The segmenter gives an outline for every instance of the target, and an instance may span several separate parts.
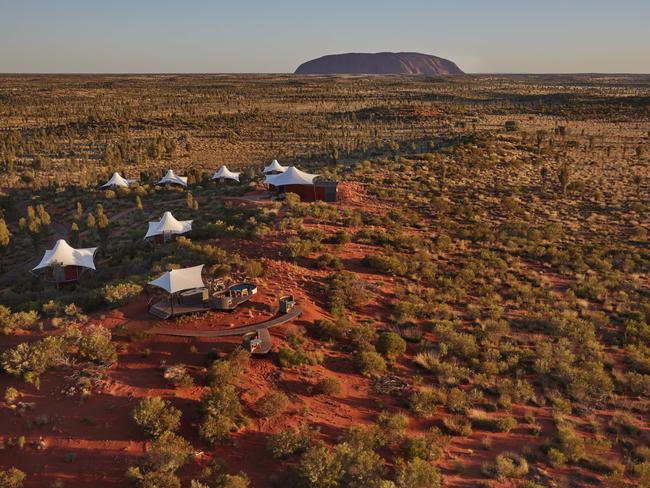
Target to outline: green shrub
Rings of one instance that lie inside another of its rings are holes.
[[[336,395],[340,393],[341,389],[341,385],[339,380],[335,378],[331,377],[332,378],[324,378],[318,381],[315,386],[315,391],[317,394],[330,395]]]
[[[442,478],[437,468],[421,458],[415,458],[415,459],[399,465],[397,469],[396,478],[396,483],[399,488],[437,488],[441,486],[442,482]]]
[[[297,454],[301,454],[311,446],[314,442],[314,437],[313,433],[305,423],[299,427],[294,429],[286,429],[276,434],[270,436],[267,447],[275,459],[284,459]]]
[[[382,374],[386,370],[387,366],[383,357],[378,353],[374,351],[360,351],[355,356],[355,364],[358,371],[366,376],[377,376]]]
[[[445,403],[447,399],[445,392],[442,390],[429,387],[424,387],[414,392],[413,392],[410,398],[410,408],[414,414],[422,418],[430,417],[436,413],[438,405]]]
[[[131,282],[124,282],[111,285],[106,285],[103,290],[103,297],[107,304],[116,306],[117,305],[121,305],[131,301],[142,292],[143,288],[141,285]]]
[[[256,410],[259,415],[266,418],[274,417],[282,413],[287,409],[289,402],[288,397],[283,393],[279,391],[271,391],[263,396],[256,402],[255,407]]]
[[[242,408],[241,402],[233,385],[225,385],[220,387],[212,387],[203,397],[201,403],[201,412],[203,417],[199,427],[199,433],[202,439],[212,444],[215,444],[224,440],[231,431],[235,430],[238,421],[241,420]]]
[[[314,352],[305,351],[298,343],[295,348],[285,347],[279,349],[277,359],[278,359],[278,363],[281,367],[286,368],[294,367],[302,365],[316,365],[322,362],[323,358],[321,354]]]
[[[397,334],[393,332],[385,332],[380,335],[377,345],[377,350],[388,358],[393,359],[406,351],[406,342]]]
[[[440,458],[443,452],[442,448],[435,443],[435,439],[429,438],[429,436],[418,436],[414,437],[407,437],[402,444],[402,452],[405,459],[409,461],[419,458],[428,461],[433,461]]]
[[[26,329],[30,328],[38,321],[39,317],[38,313],[36,311],[22,312],[18,312],[12,313],[10,308],[0,305],[0,331],[4,334],[9,334],[16,329]]]
[[[324,319],[316,320],[314,324],[315,326],[314,330],[317,337],[323,340],[341,340],[345,338],[350,329],[349,323],[344,318],[340,318],[334,321]]]
[[[461,416],[451,416],[443,418],[443,425],[449,434],[464,437],[469,436],[472,432],[472,428],[471,421],[465,417]]]
[[[504,481],[510,479],[518,479],[523,477],[529,472],[529,465],[525,458],[517,454],[509,452],[505,452],[497,456],[494,463],[486,463],[483,467],[483,473],[500,481]]]
[[[135,424],[144,430],[145,435],[155,438],[159,437],[166,432],[176,432],[180,426],[181,411],[172,406],[170,402],[159,397],[148,397],[141,400],[132,412],[132,418]]]
[[[22,488],[26,477],[25,473],[16,468],[13,467],[6,470],[0,472],[0,487],[5,488]]]
[[[378,438],[382,444],[397,442],[401,439],[408,425],[409,420],[407,416],[399,412],[393,413],[386,411],[380,413],[376,423],[378,430]]]
[[[98,364],[107,366],[117,362],[117,350],[115,346],[111,341],[112,337],[109,330],[102,326],[95,325],[91,325],[86,328],[81,337],[78,344],[78,354],[82,357]]]
[[[183,438],[168,430],[162,434],[151,443],[146,455],[147,462],[153,471],[173,472],[186,464],[192,451],[192,446]]]

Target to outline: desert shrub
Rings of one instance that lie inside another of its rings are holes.
[[[250,485],[250,481],[248,477],[244,474],[234,475],[226,474],[221,476],[219,482],[219,488],[248,488]]]
[[[170,404],[170,402],[159,397],[148,397],[141,400],[132,412],[132,419],[137,426],[143,429],[145,435],[155,438],[159,437],[166,432],[176,432],[180,426],[181,411]]]
[[[352,446],[355,446],[361,449],[368,449],[375,450],[384,440],[382,437],[382,432],[375,426],[359,425],[355,425],[348,428],[345,432],[342,438],[342,441]]]
[[[355,346],[360,350],[374,350],[374,346],[372,344],[377,340],[377,330],[373,323],[363,322],[351,328],[348,332],[348,337]]]
[[[393,359],[406,351],[406,342],[397,334],[393,332],[385,332],[380,335],[377,345],[377,350],[389,359]]]
[[[408,270],[408,265],[406,260],[399,256],[394,255],[374,254],[369,254],[364,257],[363,262],[364,265],[382,274],[392,274],[402,276],[406,274]]]
[[[299,467],[299,476],[304,486],[318,488],[330,488],[339,487],[362,488],[370,486],[376,486],[381,480],[381,476],[384,470],[384,461],[374,451],[366,449],[356,449],[346,443],[340,444],[333,448],[329,448],[320,443],[312,446],[303,454]]]
[[[337,257],[328,253],[326,253],[317,258],[316,263],[315,262],[317,268],[321,269],[325,269],[329,268],[331,269],[340,270],[344,269],[343,262]]]
[[[443,404],[447,401],[446,393],[442,390],[430,387],[424,387],[412,393],[409,402],[411,411],[417,416],[422,418],[429,417],[436,413],[438,405]]]
[[[59,336],[50,336],[43,339],[30,343],[22,343],[7,349],[1,354],[0,361],[4,371],[15,376],[21,377],[28,382],[38,384],[38,380],[41,374],[50,368],[66,364],[69,360],[67,353],[67,347],[63,338]]]
[[[328,378],[322,378],[316,383],[314,391],[318,394],[329,395],[336,395],[340,393],[341,389],[341,385],[339,380],[335,378],[332,377]]]
[[[516,427],[518,423],[516,419],[512,416],[502,417],[490,417],[484,412],[475,410],[470,413],[471,424],[475,428],[487,430],[495,432],[509,432]]]
[[[404,432],[408,425],[408,417],[400,412],[393,413],[386,411],[382,411],[377,419],[376,423],[378,431],[377,435],[379,440],[382,444],[397,442],[402,438]]]
[[[552,466],[557,467],[563,467],[566,462],[566,457],[562,451],[556,448],[552,447],[547,452],[548,459]]]
[[[78,345],[78,354],[82,357],[98,364],[107,366],[117,362],[117,350],[115,346],[111,341],[112,337],[109,330],[102,326],[90,325],[86,329],[81,336]]]
[[[646,461],[641,463],[634,465],[633,470],[634,474],[638,479],[640,484],[638,485],[642,488],[650,488],[650,461]]]
[[[0,331],[4,334],[9,334],[16,329],[26,329],[30,328],[38,321],[39,317],[38,313],[36,311],[22,312],[12,312],[10,308],[0,305]]]
[[[483,467],[484,474],[500,481],[504,481],[508,479],[516,479],[524,477],[528,473],[529,469],[528,463],[525,458],[517,454],[509,452],[505,452],[497,456],[494,463],[486,463]]]
[[[439,346],[445,348],[448,352],[457,356],[463,359],[469,359],[477,356],[479,349],[476,339],[473,335],[456,331],[453,325],[448,323],[442,323],[437,325],[435,330],[438,338]]]
[[[276,434],[272,434],[269,439],[267,447],[275,459],[284,459],[297,454],[301,454],[311,446],[315,442],[313,433],[306,424],[304,424],[294,429],[286,429]]]
[[[625,376],[627,383],[628,388],[631,393],[635,395],[639,395],[647,397],[650,397],[650,374],[643,374],[632,372],[628,372]]]
[[[470,420],[463,416],[455,415],[457,416],[448,416],[443,419],[443,425],[445,429],[449,434],[457,436],[469,436],[472,432],[472,426]]]
[[[304,365],[316,365],[322,362],[323,358],[321,353],[307,351],[298,343],[296,343],[293,348],[289,347],[282,347],[278,352],[277,359],[280,366],[284,368],[289,368]]]
[[[443,452],[442,448],[435,443],[436,438],[431,438],[431,436],[417,436],[413,437],[407,437],[402,444],[402,452],[405,459],[409,461],[418,458],[428,461],[432,461],[440,458]]]
[[[314,324],[315,326],[314,330],[317,337],[323,340],[341,340],[345,338],[350,328],[348,321],[344,318],[339,318],[333,321],[325,319],[316,320]]]
[[[567,424],[558,426],[558,431],[557,436],[558,446],[561,451],[566,457],[567,461],[572,462],[577,462],[584,458],[586,454],[586,448],[584,438],[577,433]]]
[[[378,353],[374,351],[359,351],[355,356],[354,360],[357,370],[365,376],[378,376],[386,370],[387,366],[383,357]]]
[[[208,370],[207,378],[211,386],[216,387],[221,387],[233,381],[239,377],[244,369],[250,358],[250,353],[242,349],[236,349],[225,359],[217,360],[213,362]]]
[[[174,473],[162,471],[144,471],[138,467],[130,467],[126,474],[127,479],[131,480],[138,488],[181,488],[181,481]]]
[[[6,470],[0,472],[0,487],[5,488],[22,488],[26,477],[25,473],[20,470],[13,467]]]
[[[151,443],[146,455],[147,463],[154,471],[173,472],[187,463],[193,447],[183,438],[168,430],[162,434]]]
[[[449,411],[453,413],[465,413],[469,407],[467,395],[464,391],[459,388],[453,388],[447,393],[446,406]]]
[[[18,390],[16,388],[12,387],[7,387],[5,391],[4,397],[4,401],[8,404],[10,405],[12,404],[19,398],[20,394]]]
[[[399,488],[437,488],[441,486],[442,482],[442,478],[437,468],[425,460],[416,458],[405,463],[400,464],[397,469],[396,476],[396,483]]]
[[[330,275],[327,279],[326,294],[329,311],[335,316],[339,316],[343,315],[346,309],[365,304],[369,300],[369,295],[364,282],[358,279],[354,273],[345,271]]]
[[[212,387],[203,397],[201,401],[201,412],[203,416],[199,428],[199,433],[202,439],[210,443],[214,444],[219,442],[226,438],[229,433],[237,427],[237,422],[241,419],[242,407],[241,402],[233,385],[225,385],[218,387]]]
[[[263,396],[256,402],[255,407],[256,410],[259,415],[266,418],[274,417],[282,413],[287,409],[289,402],[288,397],[283,393],[279,391],[271,391]]]
[[[131,282],[124,282],[111,285],[106,285],[103,290],[103,297],[107,304],[112,305],[121,305],[127,303],[141,293],[143,289],[141,285]]]

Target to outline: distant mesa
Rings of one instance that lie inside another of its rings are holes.
[[[465,73],[453,62],[436,56],[418,53],[408,52],[395,53],[387,52],[380,53],[352,53],[328,55],[305,62],[296,69],[295,74],[378,74],[427,75],[461,75]]]

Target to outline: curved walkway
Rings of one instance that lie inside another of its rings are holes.
[[[155,327],[149,331],[154,334],[175,336],[196,337],[221,337],[241,335],[251,332],[254,332],[282,325],[300,316],[302,312],[300,306],[296,305],[291,311],[285,314],[277,316],[264,322],[233,328],[213,331],[209,330],[190,330],[184,329],[162,328]]]

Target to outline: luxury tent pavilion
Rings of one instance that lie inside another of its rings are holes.
[[[215,172],[212,178],[213,180],[217,180],[221,183],[225,183],[228,181],[235,181],[239,184],[239,178],[240,172],[233,172],[228,169],[227,166],[224,165],[219,168],[219,170]]]
[[[128,187],[134,183],[135,183],[135,180],[127,179],[123,178],[118,172],[114,172],[111,177],[106,183],[102,185],[102,188],[111,188],[120,187],[124,188]]]
[[[148,229],[144,239],[147,240],[152,240],[155,242],[167,242],[174,239],[176,235],[184,234],[192,230],[192,220],[180,221],[175,218],[170,211],[165,211],[160,221],[148,222]]]
[[[302,201],[313,201],[317,200],[332,201],[336,201],[336,182],[318,181],[319,175],[306,173],[300,170],[294,166],[290,166],[282,173],[266,176],[265,181],[270,190],[275,190],[280,194],[293,193],[298,194]]]
[[[172,184],[179,185],[185,187],[187,187],[188,182],[188,178],[176,175],[172,169],[169,169],[163,178],[159,180],[158,184],[163,184],[167,185]]]
[[[268,175],[274,175],[279,174],[285,172],[288,168],[284,166],[280,165],[276,158],[269,165],[265,166],[263,170],[263,174]]]
[[[51,275],[54,281],[58,284],[76,282],[85,269],[95,270],[94,256],[98,247],[92,248],[76,249],[71,247],[65,240],[59,239],[52,249],[46,251],[41,261],[32,271],[37,272],[42,270],[47,271],[51,271]]]

